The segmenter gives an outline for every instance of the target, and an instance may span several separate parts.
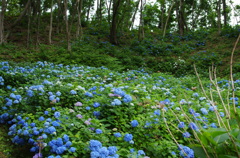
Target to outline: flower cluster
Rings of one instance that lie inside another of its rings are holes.
[[[118,158],[119,156],[120,155],[116,154],[117,150],[117,147],[115,146],[111,146],[107,148],[108,147],[103,147],[101,142],[97,140],[90,140],[89,145],[89,149],[91,150],[90,157],[93,158],[105,158],[109,157],[114,158]]]

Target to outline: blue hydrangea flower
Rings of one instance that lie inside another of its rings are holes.
[[[60,125],[57,121],[53,121],[52,124],[52,125],[56,127],[56,126],[60,126]]]
[[[121,137],[121,133],[118,132],[113,134],[115,135],[113,136],[117,137]]]
[[[109,148],[108,146],[109,155],[112,155],[116,154],[117,150],[118,150],[116,146],[110,146]]]
[[[70,94],[75,95],[78,93],[74,90],[72,90],[71,89]]]
[[[69,140],[69,136],[65,134],[64,134],[63,138],[65,142],[68,142]]]
[[[135,152],[134,148],[131,148],[130,151],[130,153],[134,153]]]
[[[125,141],[129,142],[133,139],[133,135],[131,134],[125,134],[124,139]]]
[[[212,112],[216,110],[218,108],[215,106],[210,106],[209,109],[209,111],[213,111]]]
[[[124,95],[125,97],[125,92],[121,90],[123,89],[120,88],[115,88],[113,91],[114,93],[119,95],[123,97]]]
[[[95,133],[96,131],[96,134],[101,134],[102,132],[102,130],[100,129],[96,129]]]
[[[201,108],[200,111],[201,111],[203,115],[207,115],[208,113],[208,112],[205,108]]]
[[[85,95],[89,97],[93,97],[93,94],[89,92],[86,92]]]
[[[198,127],[195,123],[191,122],[190,122],[189,127],[190,128],[197,131],[200,129]]]
[[[38,121],[39,120],[40,121],[44,121],[45,119],[43,116],[39,117]]]
[[[56,133],[56,131],[55,127],[51,126],[49,127],[48,127],[44,130],[46,133],[53,134],[55,131]]]
[[[55,118],[59,118],[60,116],[60,112],[55,112],[54,114]]]
[[[102,143],[100,141],[96,140],[90,140],[89,145],[90,150],[93,151],[97,151],[97,153],[100,149],[101,147],[102,149]]]
[[[185,99],[181,99],[179,103],[182,105],[184,104],[188,104],[187,103]]]
[[[213,123],[209,125],[213,128],[217,128],[216,124],[214,123]]]
[[[47,115],[50,113],[48,111],[44,111],[44,114]]]
[[[57,96],[61,96],[61,92],[59,91],[57,92],[56,93]]]
[[[99,158],[100,156],[99,152],[95,151],[92,151],[90,154],[91,158]]]
[[[156,110],[155,109],[154,114],[160,116],[160,112],[161,114],[160,110]]]
[[[94,116],[99,117],[101,115],[100,111],[94,111],[93,114]]]
[[[71,152],[75,152],[76,150],[76,148],[74,147],[72,147],[68,150]]]
[[[226,115],[222,112],[219,112],[220,116],[223,117]]]
[[[192,96],[197,98],[198,96],[199,98],[199,94],[197,93],[193,93],[193,95]]]
[[[92,105],[96,108],[100,106],[100,103],[96,102]]]
[[[72,144],[72,142],[71,141],[67,141],[65,144],[65,145],[68,149]]]
[[[42,138],[45,139],[47,138],[47,135],[46,134],[42,134]]]
[[[184,128],[185,127],[185,123],[184,122],[180,122],[178,125],[178,128]]]
[[[110,104],[114,106],[117,105],[121,105],[122,104],[120,100],[118,99],[114,99],[112,103]]]
[[[106,147],[102,147],[99,151],[100,157],[103,158],[107,157],[109,154],[109,152],[107,148]]]
[[[194,114],[195,112],[193,109],[189,108],[189,112],[190,114]]]
[[[176,155],[176,154],[173,150],[171,153],[172,155]]]
[[[123,102],[127,103],[132,101],[132,97],[129,95],[125,95],[123,99]]]
[[[188,138],[191,136],[189,132],[185,132],[184,134],[183,132],[183,137]]]
[[[60,155],[64,153],[65,150],[66,152],[66,147],[62,146],[61,146],[56,149],[56,153]]]
[[[137,120],[133,120],[132,122],[131,120],[131,126],[133,127],[137,127],[139,123],[138,122]]]
[[[145,152],[142,150],[138,150],[138,156],[143,155],[145,155]]]
[[[194,158],[194,151],[188,147],[187,146],[179,145],[180,155],[181,157],[186,158]]]

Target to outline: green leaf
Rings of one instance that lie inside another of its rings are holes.
[[[205,153],[204,149],[200,146],[194,146],[192,147],[190,146],[194,151],[195,156],[198,157],[202,158],[206,158],[207,156],[207,154],[210,156],[210,158],[213,157],[211,153],[206,153],[208,154]]]
[[[199,138],[203,144],[205,146],[209,145],[208,142],[208,140],[205,135],[199,135]]]
[[[213,137],[215,137],[222,134],[227,133],[226,129],[224,128],[211,128],[204,131],[208,133]]]
[[[236,128],[237,129],[232,129],[230,132],[231,135],[236,138],[240,135],[240,130]]]
[[[229,135],[226,133],[215,137],[214,140],[219,144],[224,142],[229,139],[230,139]]]
[[[218,158],[238,158],[236,156],[226,155],[219,155]]]

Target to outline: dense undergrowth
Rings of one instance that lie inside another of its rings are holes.
[[[10,60],[18,62],[30,61],[34,62],[39,61],[46,61],[65,64],[78,64],[96,67],[104,66],[110,69],[118,71],[133,70],[143,68],[152,72],[166,72],[174,75],[178,77],[194,73],[192,64],[195,63],[199,69],[199,71],[207,76],[208,68],[213,65],[218,67],[219,76],[228,76],[229,72],[229,60],[233,45],[239,33],[239,26],[229,27],[222,29],[221,35],[218,35],[216,30],[201,29],[194,32],[188,32],[183,36],[179,36],[178,34],[168,33],[163,39],[162,34],[159,30],[146,30],[145,36],[144,40],[140,41],[137,39],[138,33],[135,29],[130,32],[119,33],[119,45],[112,45],[108,40],[109,32],[100,27],[89,27],[85,29],[81,40],[72,40],[71,44],[72,52],[67,52],[66,47],[66,41],[62,39],[63,34],[59,34],[59,37],[55,39],[55,44],[51,45],[44,44],[44,40],[40,45],[33,45],[26,50],[25,45],[20,36],[19,42],[9,43],[0,47],[1,60]],[[240,72],[240,66],[239,45],[236,50],[234,61],[234,73]]]

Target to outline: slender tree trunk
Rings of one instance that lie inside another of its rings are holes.
[[[70,38],[70,34],[68,22],[68,17],[67,13],[68,7],[67,9],[68,1],[69,0],[64,0],[64,6],[65,20],[66,29],[67,43],[67,49],[70,53],[71,51]]]
[[[38,7],[37,20],[37,32],[36,41],[36,45],[37,47],[40,43],[39,36],[40,35],[39,32],[40,28],[41,14],[42,10],[41,9],[41,1],[39,0],[38,3]]]
[[[1,46],[4,42],[4,18],[6,7],[6,0],[2,0],[2,6],[0,16],[0,44]]]
[[[102,22],[102,0],[97,0],[97,6],[96,15],[96,19],[99,23],[100,26]]]
[[[136,8],[132,17],[132,18],[131,22],[129,26],[129,30],[133,28],[136,15],[137,12],[139,7],[140,1],[141,0],[138,0],[136,4],[136,7],[134,8]]]
[[[30,35],[31,31],[31,7],[29,7],[28,12],[28,25],[27,38],[27,47],[28,49],[31,41],[31,33]]]
[[[138,32],[139,30],[138,35],[138,40],[140,41],[144,39],[144,26],[143,15],[143,11],[145,3],[145,1],[144,0],[140,0],[141,3],[140,8],[140,19],[139,28]]]
[[[116,44],[116,45],[118,44],[117,37],[117,18],[118,10],[120,5],[120,1],[122,0],[113,0],[113,9],[112,22],[110,32],[110,41],[112,44]]]
[[[185,27],[184,22],[184,0],[180,0],[180,1],[175,3],[177,3],[176,9],[176,13],[178,21],[178,30],[180,35],[183,35],[184,33],[184,25]]]
[[[49,44],[52,44],[52,29],[53,15],[53,0],[51,0],[51,9],[50,20],[49,33],[49,42],[48,40]]]
[[[164,28],[164,20],[165,8],[165,4],[161,4],[161,30],[165,29]]]
[[[218,21],[218,34],[222,33],[221,32],[221,0],[219,0],[217,3],[217,7]]]
[[[106,6],[108,14],[108,22],[110,26],[111,22],[111,12],[112,0],[110,0],[109,5],[107,4],[107,0],[106,1]]]
[[[223,10],[224,22],[224,26],[227,26],[227,14],[226,10],[227,8],[226,4],[226,0],[222,0],[223,4]]]
[[[102,5],[103,1],[101,0],[100,1],[100,5],[99,8],[100,6],[99,11],[99,16],[100,20],[99,18],[100,22],[99,24],[101,25],[102,23]]]
[[[76,5],[78,5],[78,1],[76,1],[75,4],[73,3],[71,8],[72,8],[73,11],[69,13],[72,13],[70,15],[71,19],[69,29],[70,34],[71,32],[72,28],[74,20],[75,20],[77,10],[78,6]]]
[[[175,3],[172,3],[172,4],[169,9],[168,11],[168,15],[166,20],[163,32],[163,39],[165,36],[167,27],[168,21],[171,15],[172,9]]]
[[[195,14],[194,10],[195,12],[195,6],[194,8],[195,5],[193,0],[192,2],[192,21],[191,26],[192,24],[192,30],[196,29],[195,28],[195,21],[196,19],[194,17],[194,12]],[[196,18],[197,18],[197,17],[196,16]]]
[[[89,4],[87,11],[87,23],[89,20],[90,10],[91,8],[91,4]]]
[[[56,31],[58,34],[62,31],[60,31],[61,29],[61,25],[60,25],[63,13],[62,15],[62,12],[61,1],[59,0],[57,2],[58,6],[58,10],[57,21],[57,26]]]
[[[76,36],[78,39],[79,35],[81,39],[83,32],[82,32],[81,17],[82,8],[83,0],[77,0],[78,2],[77,7],[78,17],[78,21],[77,25],[78,23],[77,28]]]
[[[179,14],[179,31],[180,35],[184,35],[184,0],[180,0],[180,4],[179,9],[180,7]]]

